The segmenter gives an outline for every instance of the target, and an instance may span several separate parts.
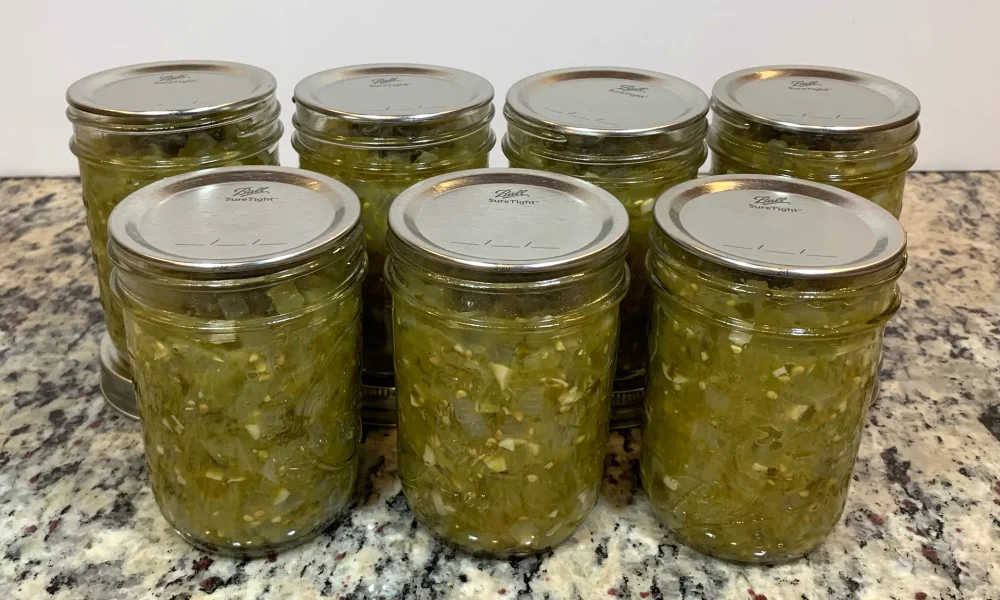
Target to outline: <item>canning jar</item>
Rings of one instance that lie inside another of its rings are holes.
[[[110,293],[109,280],[112,267],[107,255],[107,222],[112,209],[128,195],[146,185],[169,176],[200,169],[234,165],[277,165],[277,145],[282,133],[273,75],[259,68],[228,62],[189,61],[133,65],[96,73],[74,83],[67,91],[68,117],[75,130],[69,147],[79,160],[83,196],[107,332],[101,343],[101,389],[110,404],[128,416],[137,417],[121,312]]]
[[[129,196],[112,212],[109,222],[112,288],[122,308],[152,489],[164,518],[187,542],[209,551],[248,556],[263,554],[302,542],[327,527],[351,497],[356,477],[360,436],[360,289],[366,266],[360,223],[360,205],[353,191],[336,181],[310,172],[278,167],[232,167],[185,174],[154,183]]]
[[[808,66],[768,66],[737,71],[720,79],[713,88],[712,105],[713,116],[709,139],[712,155],[712,173],[717,175],[746,173],[782,175],[833,185],[871,200],[898,218],[901,213],[906,172],[916,161],[917,152],[914,145],[919,133],[919,100],[909,90],[891,81],[864,73],[835,68]]]
[[[695,177],[707,154],[706,141],[708,99],[699,88],[683,80],[656,72],[623,68],[572,68],[541,73],[518,81],[508,92],[504,113],[509,126],[502,145],[511,167],[531,168],[566,174],[595,184],[614,194],[629,212],[631,236],[627,261],[632,277],[629,290],[620,308],[620,334],[611,419],[613,427],[631,427],[641,422],[642,393],[648,360],[647,333],[652,291],[644,274],[654,199],[671,186]]]
[[[614,197],[596,186],[562,175],[519,169],[480,169],[432,178],[403,192],[390,209],[386,279],[392,294],[398,405],[398,458],[403,490],[419,521],[440,537],[469,550],[496,555],[519,555],[548,549],[570,536],[596,502],[608,434],[609,394],[613,375],[619,304],[627,288],[627,214]]]
[[[363,344],[364,422],[376,425],[392,425],[396,422],[390,314],[390,297],[383,278],[386,249],[387,216],[391,202],[403,190],[424,179],[444,173],[488,166],[488,155],[496,140],[491,130],[493,88],[487,80],[466,71],[436,66],[404,64],[377,64],[344,67],[316,73],[296,85],[293,145],[300,157],[300,167],[336,178],[351,187],[361,199],[365,241],[371,267],[364,283]]]
[[[655,513],[683,542],[707,554],[735,561],[773,563],[798,557],[813,549],[834,529],[844,508],[867,411],[876,386],[884,327],[900,305],[897,281],[905,266],[905,233],[890,213],[861,197],[829,186],[775,176],[743,175],[704,178],[674,187],[657,200],[649,269],[657,293],[651,332],[651,376],[646,395],[641,476]]]

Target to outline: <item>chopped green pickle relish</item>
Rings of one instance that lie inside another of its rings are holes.
[[[360,207],[352,191],[336,181],[299,170],[272,167],[215,169],[165,180],[129,197],[112,213],[110,227],[114,293],[124,310],[125,325],[152,488],[160,510],[172,527],[189,543],[211,551],[246,556],[260,555],[303,542],[326,527],[351,498],[356,478],[360,435],[360,342],[361,281],[366,264],[359,225]],[[171,226],[196,211],[203,218],[187,231]]]
[[[570,536],[596,503],[606,445],[618,323],[618,307],[629,282],[624,260],[627,241],[627,213],[609,193],[565,176],[520,169],[482,170],[433,178],[403,193],[390,210],[389,259],[385,273],[392,295],[398,413],[399,469],[405,495],[420,522],[437,535],[468,550],[501,556],[529,554],[551,548]],[[578,226],[570,232],[560,224],[569,215]]]
[[[900,305],[896,280],[905,265],[904,233],[889,213],[856,197],[825,186],[761,176],[710,177],[677,187],[659,198],[649,266],[657,297],[650,332],[651,366],[646,396],[641,467],[642,481],[657,517],[685,543],[707,554],[733,561],[771,563],[792,559],[813,550],[835,527],[844,508],[867,411],[876,389],[884,326]],[[817,223],[826,223],[828,231],[816,230]]]

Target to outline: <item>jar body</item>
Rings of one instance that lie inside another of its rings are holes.
[[[711,170],[713,175],[738,174],[767,174],[793,177],[828,184],[857,194],[874,202],[898,218],[901,214],[906,173],[916,160],[915,142],[920,127],[914,122],[895,130],[857,134],[796,133],[716,115],[708,138],[712,153]]]
[[[654,160],[635,161],[603,159],[608,162],[586,162],[593,159],[571,153],[561,153],[529,133],[519,130],[512,124],[503,146],[511,167],[544,170],[572,176],[597,185],[612,193],[624,206],[629,214],[630,238],[627,262],[631,274],[630,287],[620,309],[620,330],[614,386],[615,394],[612,399],[611,426],[617,428],[637,426],[641,423],[642,389],[645,385],[648,360],[648,330],[652,299],[645,263],[649,248],[649,233],[653,223],[653,203],[661,193],[679,183],[694,179],[707,154],[707,147],[700,137],[694,135],[695,143],[684,149],[675,149],[672,155]],[[632,141],[631,151],[656,151],[656,147],[644,148],[640,140]]]
[[[877,384],[884,326],[899,304],[894,275],[864,291],[811,290],[807,282],[802,288],[778,289],[764,281],[745,280],[722,285],[665,259],[651,257],[650,265],[657,289],[650,341],[652,351],[650,379],[646,394],[641,471],[643,484],[657,517],[688,545],[707,554],[732,561],[770,563],[793,559],[812,550],[835,528],[844,508],[865,418]]]
[[[593,297],[580,288],[553,296],[531,290],[459,292],[399,265],[391,257],[387,271],[392,292],[398,407],[398,446],[400,475],[407,500],[421,522],[440,537],[469,550],[500,556],[529,554],[551,548],[571,535],[596,502],[608,433],[609,402],[617,331],[617,307],[628,281],[622,265],[604,275],[618,290]],[[581,313],[579,302],[593,303]],[[552,310],[561,303],[566,315]]]
[[[415,147],[385,147],[338,144],[300,129],[293,137],[293,144],[299,155],[301,168],[325,174],[346,184],[357,194],[362,204],[362,219],[370,268],[364,283],[362,365],[366,385],[387,388],[393,386],[393,353],[391,311],[391,299],[384,280],[384,266],[387,254],[386,246],[387,216],[390,205],[398,194],[419,181],[445,173],[488,166],[488,156],[494,142],[488,120],[475,126],[472,132],[453,139]],[[380,406],[369,406],[366,398],[366,421],[375,424],[394,424],[393,397],[384,397]],[[370,142],[376,143],[380,138],[373,132]]]
[[[156,501],[168,523],[189,543],[214,552],[244,556],[260,555],[295,545],[324,530],[351,498],[356,478],[360,432],[360,282],[365,256],[360,252],[346,264],[309,273],[257,281],[253,286],[236,289],[152,284],[141,274],[115,269],[113,289],[122,305],[151,482]],[[344,284],[343,268],[357,271]]]
[[[216,124],[208,123],[195,128],[175,130],[154,130],[147,126],[110,124],[104,128],[88,123],[76,122],[70,148],[78,156],[83,197],[94,259],[97,266],[100,299],[104,312],[107,331],[117,353],[116,361],[122,373],[128,373],[127,347],[121,309],[115,304],[110,288],[111,264],[107,253],[108,241],[107,224],[110,213],[124,198],[142,187],[171,176],[202,169],[226,166],[278,164],[278,143],[282,132],[277,101],[257,113],[234,119],[231,115]]]

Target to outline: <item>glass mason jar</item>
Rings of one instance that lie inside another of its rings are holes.
[[[273,75],[261,69],[237,63],[190,61],[127,66],[93,74],[74,83],[67,91],[68,117],[75,130],[69,147],[79,159],[83,196],[108,336],[101,342],[102,391],[111,405],[131,417],[137,417],[121,312],[109,290],[111,267],[107,254],[108,241],[107,220],[114,207],[132,192],[163,178],[200,169],[236,165],[274,165],[278,162],[277,145],[282,133]]]
[[[651,376],[646,395],[641,476],[656,516],[685,543],[704,553],[733,561],[771,563],[792,559],[813,550],[835,527],[844,508],[867,411],[876,386],[884,327],[900,305],[897,281],[905,266],[905,233],[890,213],[858,196],[824,185],[773,176],[746,175],[704,178],[675,187],[657,200],[649,269],[657,293],[651,332]]]
[[[919,134],[919,101],[909,90],[893,82],[868,74],[842,69],[806,66],[772,66],[737,71],[722,78],[714,85],[712,101],[713,118],[709,138],[712,154],[712,173],[717,175],[749,173],[789,176],[833,185],[871,200],[898,218],[901,213],[906,172],[916,161],[917,152],[914,144]]]
[[[349,185],[361,199],[365,242],[371,266],[363,287],[363,419],[371,425],[392,425],[396,422],[390,313],[390,297],[383,278],[386,249],[387,216],[391,202],[403,190],[420,181],[444,173],[486,166],[495,139],[491,129],[493,89],[489,82],[473,73],[444,67],[403,64],[376,64],[344,67],[316,73],[296,85],[293,145],[300,157],[300,167],[331,176]]]
[[[123,310],[150,478],[155,499],[168,523],[190,544],[214,552],[252,557],[298,544],[325,529],[353,495],[360,438],[360,325],[361,283],[366,267],[358,201],[351,189],[325,176],[282,167],[242,167],[206,170],[170,178],[133,193],[112,212],[109,223],[113,291]]]
[[[695,178],[707,155],[706,141],[708,99],[699,88],[683,80],[656,72],[621,68],[576,68],[545,72],[520,80],[508,92],[504,113],[509,126],[502,147],[512,167],[531,168],[571,175],[597,185],[614,194],[628,211],[630,222],[630,245],[627,260],[632,277],[629,291],[621,306],[619,347],[611,417],[612,427],[631,427],[641,423],[642,392],[648,359],[647,332],[651,303],[651,288],[644,274],[654,200],[665,190],[678,183]]]
[[[595,186],[561,175],[518,169],[483,169],[432,178],[403,192],[390,209],[386,279],[392,294],[398,405],[398,458],[403,490],[419,521],[440,537],[468,550],[495,555],[520,555],[549,549],[571,535],[596,502],[605,452],[620,303],[627,288],[627,214],[613,196]]]

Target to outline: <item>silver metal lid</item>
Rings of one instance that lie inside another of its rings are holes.
[[[337,68],[314,74],[299,82],[294,89],[294,102],[322,114],[354,121],[375,121],[385,123],[412,123],[436,120],[488,105],[492,102],[494,91],[492,85],[484,78],[463,70],[437,66],[408,64],[368,64]]]
[[[548,273],[601,262],[609,256],[609,251],[627,245],[628,215],[621,203],[611,194],[596,186],[564,175],[524,169],[474,169],[434,177],[412,186],[397,197],[389,210],[389,229],[400,241],[421,256],[441,264],[477,271],[496,271],[518,273]]]
[[[713,87],[712,106],[716,112],[735,114],[752,121],[794,131],[848,133],[893,129],[907,124],[917,119],[920,109],[919,99],[903,86],[874,75],[843,69],[813,66],[769,66],[742,70],[724,76]]]
[[[123,253],[168,270],[190,273],[215,273],[248,274],[271,271],[335,248],[359,226],[360,206],[357,196],[345,185],[331,178],[311,172],[287,167],[252,166],[208,169],[171,177],[149,185],[130,195],[113,210],[108,223],[111,244]]]
[[[899,260],[905,251],[905,231],[890,213],[867,199],[831,186],[789,178],[764,175],[723,175],[692,180],[669,189],[657,199],[654,209],[655,223],[666,235],[683,248],[709,261],[745,272],[784,277],[818,278],[850,275],[873,271]]]
[[[77,81],[67,90],[67,100],[71,107],[83,112],[106,116],[152,118],[168,120],[194,118],[221,111],[236,110],[253,104],[276,93],[276,80],[270,73],[260,68],[237,63],[210,61],[182,61],[139,64],[112,69],[93,74]]]
[[[656,72],[636,69],[609,67],[589,67],[556,70],[537,74],[518,81],[509,90],[506,99],[507,109],[523,119],[536,123],[552,131],[582,135],[613,135],[617,136],[644,135],[674,130],[700,120],[707,114],[709,103],[707,96],[696,86],[682,79]]]

